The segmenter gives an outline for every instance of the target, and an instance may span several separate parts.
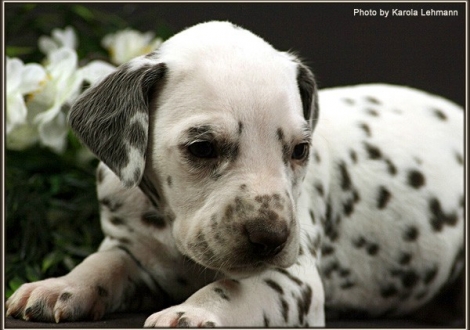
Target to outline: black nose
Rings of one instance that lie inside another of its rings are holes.
[[[289,231],[286,224],[283,222],[277,222],[274,224],[267,225],[265,221],[258,221],[254,220],[247,223],[245,225],[246,232],[254,254],[263,257],[271,257],[277,255],[284,247],[289,235]]]

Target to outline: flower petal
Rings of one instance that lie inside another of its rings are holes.
[[[66,139],[68,128],[65,114],[61,112],[50,121],[44,121],[40,123],[38,127],[39,137],[40,142],[45,146],[49,147],[56,152],[60,153],[64,151],[66,144]]]
[[[46,72],[44,68],[38,64],[32,63],[24,66],[22,73],[22,80],[19,89],[22,94],[27,94],[39,90],[41,87],[41,83],[44,83],[46,78]]]
[[[38,141],[38,133],[36,127],[26,124],[17,127],[8,134],[6,138],[6,145],[7,149],[14,150],[23,150],[32,145]]]
[[[40,36],[38,39],[38,47],[41,52],[45,54],[49,54],[49,53],[58,49],[59,47],[59,45],[51,38],[47,36]]]
[[[13,94],[7,95],[6,116],[7,126],[6,124],[7,135],[17,126],[26,122],[27,110],[23,97],[20,93],[15,93]]]
[[[103,61],[96,60],[89,63],[80,69],[79,70],[82,74],[83,79],[90,83],[90,84],[94,84],[110,74],[116,70],[116,67],[108,63]]]
[[[22,61],[20,59],[14,58],[8,58],[7,56],[6,67],[6,80],[7,94],[19,88],[19,87],[21,83],[21,76],[24,65]]]
[[[64,30],[58,29],[54,29],[52,32],[52,37],[55,39],[59,46],[74,49],[76,49],[77,45],[77,38],[74,30],[71,26],[67,26]]]

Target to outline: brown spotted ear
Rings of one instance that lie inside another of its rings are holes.
[[[138,58],[128,63],[123,65],[96,85],[90,88],[80,96],[73,106],[69,118],[69,122],[73,130],[82,142],[117,175],[126,187],[133,187],[139,184],[144,171],[148,140],[149,120],[149,105],[157,83],[162,80],[167,71],[166,65],[146,58]]]
[[[297,61],[298,65],[297,70],[297,82],[302,102],[304,116],[307,121],[311,121],[312,129],[314,128],[318,120],[319,111],[318,106],[317,87],[315,79],[313,74],[310,69],[298,60]]]

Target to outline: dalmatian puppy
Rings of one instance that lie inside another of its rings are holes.
[[[76,134],[102,160],[96,173],[104,239],[99,249],[67,275],[21,286],[6,303],[7,315],[30,320],[58,322],[101,318],[105,313],[134,310],[150,311],[145,327],[284,326],[325,326],[325,310],[338,314],[358,310],[373,316],[406,314],[430,301],[440,289],[461,271],[464,247],[463,146],[463,110],[448,100],[410,88],[379,84],[329,89],[318,93],[312,72],[293,54],[277,51],[259,37],[228,22],[208,22],[191,27],[169,39],[157,51],[130,61],[84,93],[73,107],[69,121]]]

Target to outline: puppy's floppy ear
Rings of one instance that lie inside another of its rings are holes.
[[[144,172],[149,128],[149,106],[158,82],[163,79],[167,71],[166,65],[143,57],[139,57],[124,65],[82,94],[72,107],[69,119],[71,127],[82,142],[117,175],[126,187],[132,187],[138,185]]]
[[[315,79],[313,74],[307,66],[297,59],[296,61],[298,65],[297,70],[297,82],[302,102],[304,116],[307,121],[311,121],[312,129],[314,128],[318,120],[319,113],[317,91],[317,87]]]

